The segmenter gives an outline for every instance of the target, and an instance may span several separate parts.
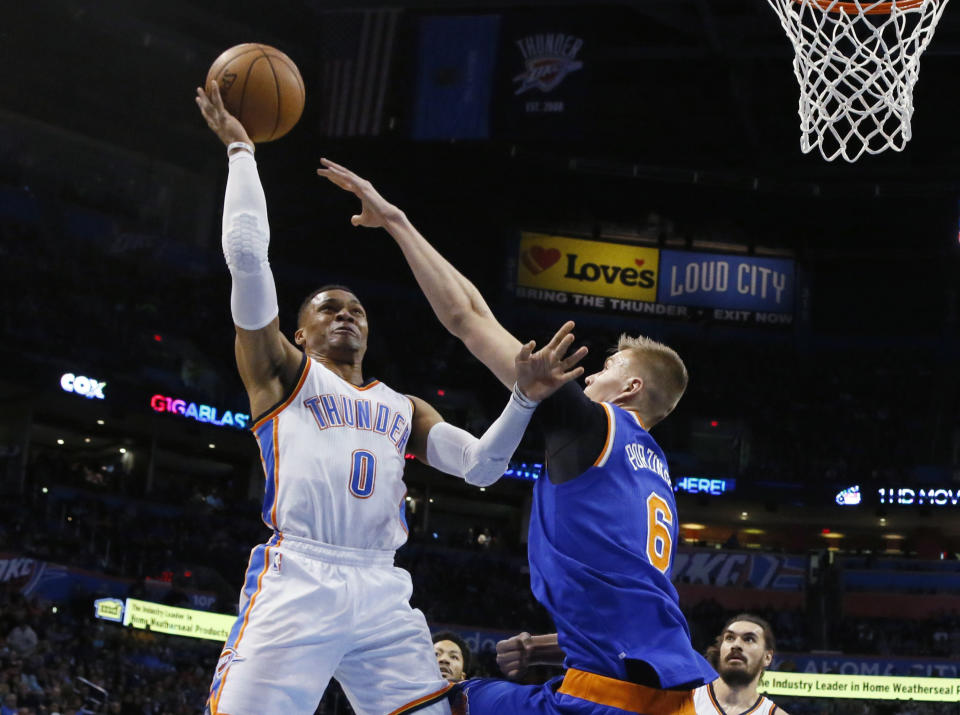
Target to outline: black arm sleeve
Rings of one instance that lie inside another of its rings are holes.
[[[534,414],[534,420],[543,432],[545,444],[546,464],[551,482],[558,483],[569,481],[581,474],[592,465],[600,455],[606,442],[608,426],[606,412],[602,405],[587,398],[577,383],[569,382],[541,403]]]

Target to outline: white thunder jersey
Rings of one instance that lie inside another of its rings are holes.
[[[406,541],[405,499],[406,491],[402,478],[413,410],[412,401],[376,380],[359,387],[349,383],[318,362],[304,356],[299,379],[291,395],[256,422],[251,428],[259,444],[266,479],[262,518],[267,525],[282,534],[350,548],[394,551]]]
[[[727,712],[721,706],[711,683],[700,687],[694,691],[694,705],[696,715],[772,715],[779,710],[774,702],[763,696],[759,696],[756,702],[741,712]]]

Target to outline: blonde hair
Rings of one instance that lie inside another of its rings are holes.
[[[668,346],[645,336],[633,337],[623,333],[618,340],[617,351],[626,353],[644,380],[644,388],[639,402],[636,406],[647,420],[649,428],[663,419],[672,412],[685,392],[688,382],[688,372],[682,360],[676,351]]]

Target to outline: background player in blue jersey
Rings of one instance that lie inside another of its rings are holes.
[[[586,379],[585,390],[569,382],[543,402],[534,418],[544,433],[546,476],[536,482],[530,522],[529,553],[532,592],[553,617],[566,658],[566,676],[546,686],[524,686],[504,681],[467,681],[463,687],[470,713],[686,713],[693,713],[693,689],[716,679],[716,673],[691,645],[689,631],[669,575],[679,534],[675,502],[666,459],[648,430],[673,411],[687,385],[687,370],[674,350],[648,338],[623,337],[600,371]],[[354,225],[385,228],[396,241],[440,321],[507,386],[517,385],[521,392],[538,390],[538,377],[513,361],[520,344],[495,318],[477,289],[429,244],[399,209],[383,199],[369,183],[341,166],[325,160],[317,173],[361,198],[362,212],[351,220]]]

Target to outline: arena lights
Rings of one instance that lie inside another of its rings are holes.
[[[106,382],[83,376],[79,376],[72,373],[66,373],[60,377],[60,386],[64,391],[80,395],[90,399],[94,398],[102,400],[105,399],[104,390]]]
[[[543,469],[543,465],[538,463],[531,464],[510,462],[509,467],[504,473],[504,477],[528,481],[535,481],[541,476]]]
[[[162,413],[171,413],[203,423],[211,424],[217,426],[227,426],[239,429],[245,429],[250,419],[249,415],[238,412],[234,413],[228,410],[220,413],[217,408],[208,405],[200,404],[156,394],[151,399],[150,404],[154,411]]]

